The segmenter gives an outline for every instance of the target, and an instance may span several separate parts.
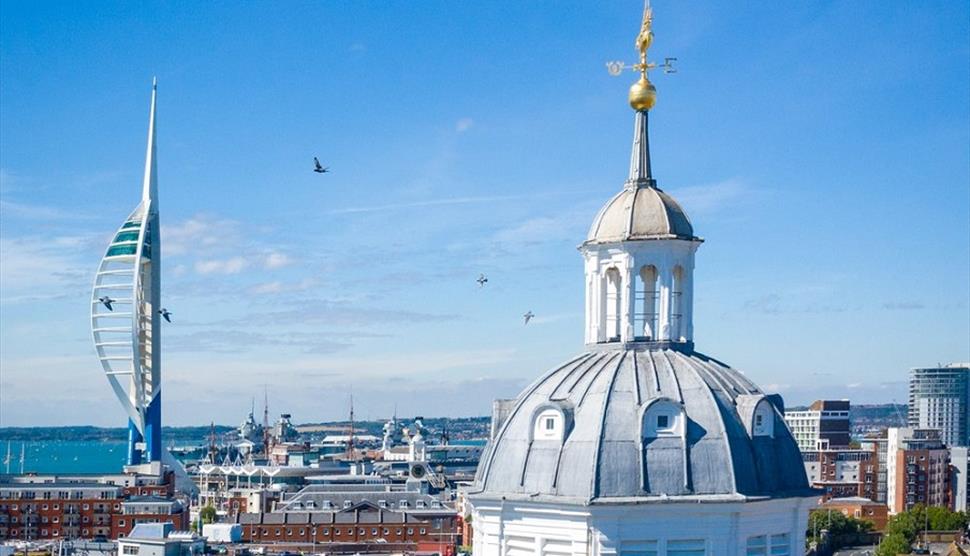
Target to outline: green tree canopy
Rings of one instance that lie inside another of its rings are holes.
[[[200,509],[200,517],[203,523],[206,524],[214,523],[216,518],[216,509],[211,505],[207,505]]]
[[[911,548],[910,544],[902,534],[898,533],[891,533],[884,536],[876,550],[876,556],[896,556],[902,554],[908,554]]]

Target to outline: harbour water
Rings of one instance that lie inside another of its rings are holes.
[[[10,441],[10,460],[8,468],[6,460],[8,442],[4,441],[0,442],[0,473],[20,473],[21,446],[24,446],[24,472],[68,474],[79,473],[107,473],[120,472],[125,462],[126,441],[89,441],[51,440],[31,442]],[[452,444],[461,445],[483,445],[485,440],[456,440]]]

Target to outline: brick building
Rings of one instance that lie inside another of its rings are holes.
[[[888,508],[883,504],[861,497],[846,497],[844,498],[834,498],[821,505],[817,511],[825,511],[830,510],[837,511],[848,517],[866,520],[873,523],[874,530],[879,531],[884,530],[888,521]]]
[[[808,479],[812,487],[824,490],[823,502],[833,498],[861,497],[876,501],[878,492],[879,464],[875,449],[849,449],[806,450],[802,451],[802,457]]]
[[[103,537],[113,539],[127,535],[136,524],[151,522],[172,522],[177,529],[186,529],[189,523],[188,512],[173,496],[173,477],[170,473],[162,476],[125,474],[96,476],[17,475],[0,477],[0,540],[70,539]]]
[[[389,544],[405,547],[410,551],[432,551],[453,555],[455,547],[460,541],[461,522],[453,507],[430,495],[414,492],[397,491],[345,492],[316,492],[309,496],[300,496],[288,502],[275,512],[241,513],[236,518],[243,528],[243,540],[254,543],[284,543],[313,546],[328,552],[327,545],[344,545],[349,543],[384,551]]]
[[[910,509],[917,504],[951,507],[951,484],[950,451],[942,441],[939,429],[891,428],[888,431],[887,462],[887,503],[890,513],[894,514]]]

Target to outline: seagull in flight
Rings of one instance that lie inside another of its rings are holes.
[[[158,312],[167,322],[171,323],[170,315],[171,317],[172,313],[170,312],[165,308],[161,308]]]
[[[488,278],[483,274],[480,274],[480,275],[476,281],[479,285],[480,287],[484,287],[487,282],[488,282]]]
[[[535,317],[534,313],[530,310],[528,312],[523,315],[524,319],[524,325],[527,325],[530,321],[531,319]]]
[[[329,171],[329,167],[323,167],[317,157],[314,157],[314,163],[315,165],[314,172],[319,173],[326,173]]]
[[[98,299],[109,311],[113,311],[112,305],[116,300],[113,299],[108,296],[103,296]]]

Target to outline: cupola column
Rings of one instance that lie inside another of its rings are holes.
[[[628,257],[623,274],[623,281],[621,291],[622,315],[621,340],[625,342],[633,341],[635,337],[634,325],[635,305],[635,291],[636,283],[632,257]]]

